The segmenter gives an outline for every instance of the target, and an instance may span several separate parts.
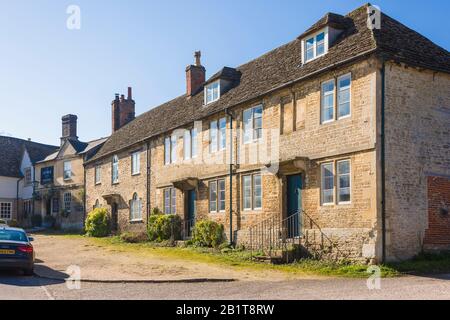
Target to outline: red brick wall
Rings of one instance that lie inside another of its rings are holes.
[[[450,214],[442,214],[441,210],[445,208],[446,210],[450,210],[450,179],[442,177],[434,177],[430,176],[427,181],[428,187],[428,228],[425,232],[424,243],[424,249],[450,249]]]

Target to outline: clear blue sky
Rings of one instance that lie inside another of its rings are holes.
[[[194,50],[202,50],[202,61],[209,76],[224,66],[237,66],[295,38],[328,11],[344,14],[362,5],[365,1],[259,0],[177,0],[156,1],[146,0],[57,0],[0,0],[0,111],[0,133],[47,143],[58,144],[61,133],[61,116],[69,113],[78,114],[78,135],[83,141],[109,135],[111,130],[110,104],[116,92],[125,94],[127,86],[133,86],[137,115],[185,92],[185,66],[193,62]],[[450,45],[448,14],[450,10],[450,1],[444,0],[394,0],[371,2],[380,6],[384,12],[424,35],[449,51]],[[68,30],[66,9],[71,3],[81,7],[81,30]]]

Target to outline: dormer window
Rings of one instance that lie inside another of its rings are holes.
[[[315,59],[327,53],[328,49],[328,28],[325,28],[311,35],[306,37],[302,42],[302,48],[303,56],[302,58],[304,64]]]
[[[220,97],[220,81],[216,81],[212,83],[205,86],[205,105],[217,101]]]

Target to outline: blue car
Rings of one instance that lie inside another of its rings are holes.
[[[34,275],[34,249],[31,243],[34,239],[27,236],[26,232],[23,229],[7,227],[9,226],[0,225],[0,268],[14,269],[23,271],[25,275]]]

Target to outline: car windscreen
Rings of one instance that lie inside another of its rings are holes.
[[[28,242],[28,240],[26,234],[23,232],[15,230],[4,230],[0,229],[0,241],[13,241]]]

